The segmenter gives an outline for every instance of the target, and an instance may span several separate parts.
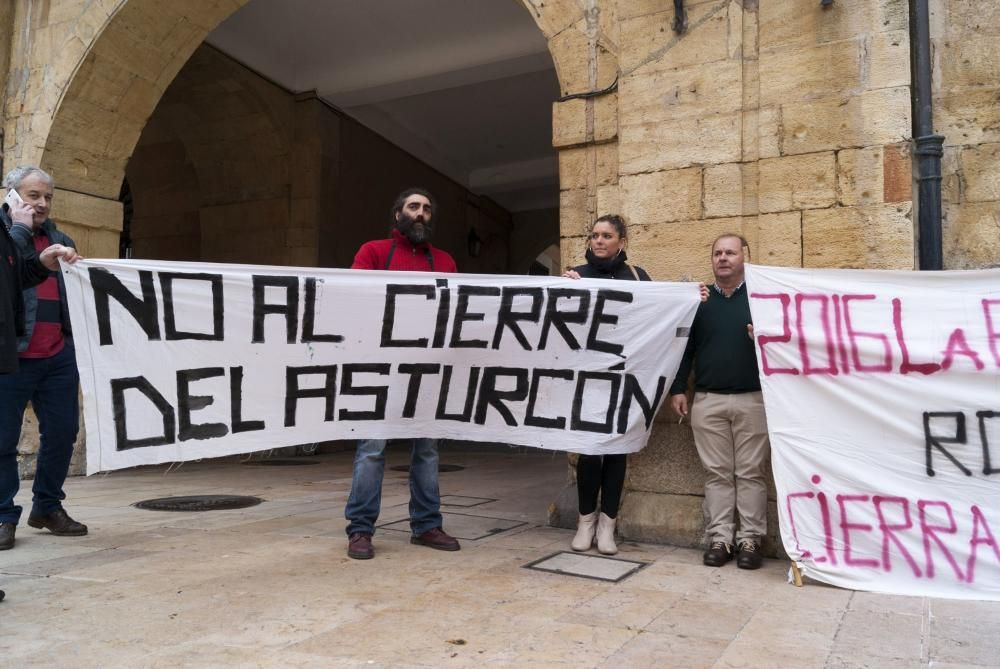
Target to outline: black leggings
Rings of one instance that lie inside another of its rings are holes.
[[[611,454],[607,455],[580,455],[577,466],[577,483],[580,514],[587,515],[596,511],[599,492],[601,500],[601,511],[610,518],[616,517],[620,503],[624,483],[627,461],[627,454]]]

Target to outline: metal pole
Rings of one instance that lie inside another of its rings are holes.
[[[911,62],[911,87],[914,151],[917,161],[917,180],[918,248],[919,270],[939,270],[943,268],[942,245],[941,196],[941,160],[945,136],[934,134],[933,126],[932,71],[928,0],[909,0],[909,7]]]

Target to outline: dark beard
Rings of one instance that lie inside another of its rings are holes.
[[[420,215],[418,220],[413,218],[406,212],[401,210],[399,219],[396,224],[397,228],[412,244],[416,245],[429,242],[433,234],[433,226]],[[419,228],[414,225],[418,222],[423,225]]]

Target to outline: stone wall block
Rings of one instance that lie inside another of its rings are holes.
[[[871,89],[890,88],[910,85],[910,59],[909,36],[906,30],[875,34],[871,39],[869,47],[867,80],[864,84],[866,88]]]
[[[94,228],[69,221],[63,221],[57,216],[52,217],[61,230],[73,239],[82,255],[86,257],[107,258],[117,258],[119,254],[119,248],[120,232],[103,229]]]
[[[586,190],[582,189],[565,190],[560,192],[560,237],[571,237],[584,235],[588,234],[588,226],[590,222],[590,217],[588,213]]]
[[[156,3],[130,2],[123,5],[121,10],[115,16],[116,31],[128,36],[132,40],[152,46],[160,45],[181,18],[177,10],[184,11],[180,3]]]
[[[735,10],[742,12],[742,31],[739,55],[745,60],[751,59],[756,61],[759,55],[760,47],[759,41],[760,19],[759,4],[751,4],[743,2],[741,7]]]
[[[97,7],[95,12],[87,5],[91,3],[71,2],[49,2],[44,18],[44,26],[55,26],[66,23],[74,23],[82,20],[86,14],[94,14],[105,21],[112,12],[110,7]]]
[[[982,202],[976,203],[950,204],[944,208],[943,243],[946,269],[970,269],[1000,266],[1000,202]]]
[[[759,161],[759,208],[762,213],[829,207],[836,203],[836,160],[833,152],[818,153],[767,159]]]
[[[742,108],[744,111],[749,109],[756,110],[760,105],[761,91],[759,61],[755,60],[746,60],[742,62],[741,83],[741,96]]]
[[[697,219],[701,216],[702,186],[702,168],[688,168],[684,169],[655,172],[621,177],[621,183],[623,214],[631,225],[644,225],[672,221]]]
[[[619,182],[619,148],[617,143],[604,143],[595,146],[593,149],[595,157],[595,163],[597,182],[598,185],[604,185]]]
[[[912,269],[914,265],[914,233],[910,203],[873,205],[865,207],[842,207],[802,212],[803,263],[805,267],[891,269]]]
[[[934,93],[934,111],[935,131],[946,136],[948,144],[963,144],[967,145],[1000,142],[1000,84],[995,86],[957,91],[946,90]]]
[[[744,12],[743,3],[739,0],[730,0],[730,5],[727,12],[728,29],[727,32],[727,57],[730,59],[741,60],[743,56],[744,40],[746,29],[745,25],[747,12]],[[748,54],[753,54],[751,50]]]
[[[630,245],[629,258],[645,268],[656,280],[669,281],[687,279],[699,281],[710,281],[712,276],[710,260],[712,243],[720,234],[732,232],[742,234],[744,221],[739,217],[683,221],[634,227],[630,232],[632,239]]]
[[[782,105],[781,141],[782,153],[789,154],[808,153],[833,149],[892,144],[907,140],[911,131],[909,86],[863,92],[848,98]]]
[[[731,163],[706,167],[704,173],[703,217],[708,218],[757,214],[758,205],[757,190],[758,186],[757,177],[758,169],[755,163]]]
[[[553,147],[560,149],[584,145],[588,142],[587,128],[586,105],[583,100],[576,99],[563,102],[553,103]]]
[[[91,43],[104,27],[106,24],[110,14],[100,10],[90,9],[90,11],[85,11],[69,23],[74,34],[86,43]]]
[[[559,160],[560,190],[567,190],[577,188],[586,188],[591,181],[596,185],[606,185],[616,183],[618,179],[617,145],[613,143],[584,147],[559,150]]]
[[[858,38],[806,47],[789,46],[762,50],[759,57],[761,105],[770,105],[826,98],[858,89],[861,85],[862,43]]]
[[[947,16],[949,28],[949,37],[960,37],[971,30],[979,34],[1000,37],[1000,4],[991,1],[977,0],[947,0]]]
[[[621,20],[648,16],[654,14],[664,13],[664,4],[663,0],[608,0],[617,4],[617,11],[618,15]],[[714,5],[719,4],[719,0],[685,0],[684,4],[685,8],[689,9],[696,6],[709,4]],[[672,10],[668,13],[672,19],[673,15]],[[607,0],[600,0],[602,4]]]
[[[740,158],[741,162],[753,162],[759,160],[760,156],[760,151],[759,147],[760,143],[759,138],[760,113],[758,109],[751,109],[742,111],[741,128],[741,154]]]
[[[589,173],[588,148],[571,148],[563,149],[558,152],[560,190],[563,191],[587,187]]]
[[[594,111],[594,136],[589,140],[596,142],[608,142],[616,139],[620,133],[618,94],[610,94],[593,99]]]
[[[581,30],[569,29],[562,32],[551,39],[549,44],[563,95],[579,93],[606,87],[613,81],[617,71],[617,59],[607,46],[599,42],[596,47],[597,69],[597,81],[593,86],[590,81],[591,53],[589,38]]]
[[[672,69],[727,59],[729,26],[728,15],[730,8],[729,0],[718,0],[696,4],[685,3],[690,29],[681,36],[676,35],[670,27],[673,19],[673,8],[671,3],[661,3],[661,8],[670,7],[658,13],[624,19],[621,24],[619,61],[623,73],[630,74],[641,69],[648,71],[664,69]]]
[[[691,547],[701,546],[704,538],[705,519],[702,509],[703,498],[699,496],[637,492],[628,491],[624,496],[619,515],[619,531],[622,536],[634,541],[644,541]]]
[[[961,192],[962,188],[959,159],[963,147],[945,146],[942,161],[942,205],[957,204],[961,201]]]
[[[996,47],[996,36],[972,31],[965,31],[958,40],[938,41],[936,59],[940,63],[941,85],[948,89],[971,87],[997,86],[1000,69],[1000,51]]]
[[[165,61],[170,59],[157,49],[155,44],[143,41],[123,30],[104,32],[101,38],[94,46],[89,57],[95,57],[108,60],[121,66],[135,75],[156,82],[164,68]]]
[[[740,112],[726,113],[708,113],[703,116],[651,123],[623,124],[620,130],[620,170],[623,175],[681,168],[696,165],[735,162],[739,161],[741,155]]]
[[[758,159],[777,157],[781,154],[781,141],[783,133],[782,128],[783,124],[781,110],[779,106],[763,107],[758,111],[756,128],[749,128],[744,121],[744,135],[755,130],[757,134],[756,150]]]
[[[50,27],[44,27],[33,31],[30,37],[30,45],[29,62],[34,63],[44,63],[48,61],[52,55],[53,51],[53,34],[55,31]],[[87,43],[87,38],[77,35],[81,43]]]
[[[801,45],[819,44],[853,38],[860,35],[882,32],[908,30],[908,11],[906,2],[899,0],[836,0],[831,6],[824,8],[817,2],[806,5],[798,0],[764,0],[759,3],[760,40],[762,49],[788,44]]]
[[[620,189],[618,184],[610,184],[597,187],[596,196],[597,209],[595,219],[600,216],[611,214],[621,214],[623,205],[621,199]]]
[[[669,70],[643,70],[627,76],[621,82],[621,95],[623,103],[621,114],[621,124],[646,123],[675,120],[679,118],[723,112],[732,112],[742,109],[742,64],[738,61],[723,60],[702,65]]]
[[[837,187],[838,203],[844,206],[852,206],[877,204],[883,202],[883,167],[884,163],[883,148],[879,146],[860,149],[846,149],[837,153]]]
[[[961,163],[965,186],[963,196],[964,200],[971,202],[1000,201],[1000,144],[984,144],[964,149],[961,153]]]
[[[70,224],[87,228],[106,230],[115,233],[121,233],[123,222],[123,211],[122,204],[118,201],[60,189],[58,184],[53,196],[53,205],[52,212],[59,225]],[[89,254],[81,249],[85,256]],[[117,251],[112,257],[118,257]]]
[[[773,214],[764,214],[754,218],[745,219],[743,226],[743,234],[750,246],[752,262],[765,265],[788,267],[800,267],[802,263],[802,239],[801,212],[795,211]]]
[[[637,453],[630,454],[628,459],[627,486],[630,492],[690,495],[702,495],[705,475],[695,447],[691,428],[686,422],[678,426],[676,416],[665,405],[657,415],[657,420],[646,447]]]

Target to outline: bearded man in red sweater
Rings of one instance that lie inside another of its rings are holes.
[[[392,208],[393,228],[389,239],[369,241],[361,246],[354,259],[352,269],[443,272],[452,273],[458,271],[455,262],[448,253],[432,246],[430,240],[433,234],[432,220],[436,210],[435,202],[429,192],[417,187],[401,192]],[[374,557],[372,537],[380,508],[387,440],[369,439],[359,441],[354,463],[352,488],[345,510],[345,516],[349,522],[346,530],[349,539],[348,556],[355,559],[369,559]],[[436,439],[415,438],[411,440],[411,463],[409,473],[411,497],[409,506],[412,543],[440,550],[455,551],[460,549],[460,542],[443,531],[438,480],[438,448]]]

